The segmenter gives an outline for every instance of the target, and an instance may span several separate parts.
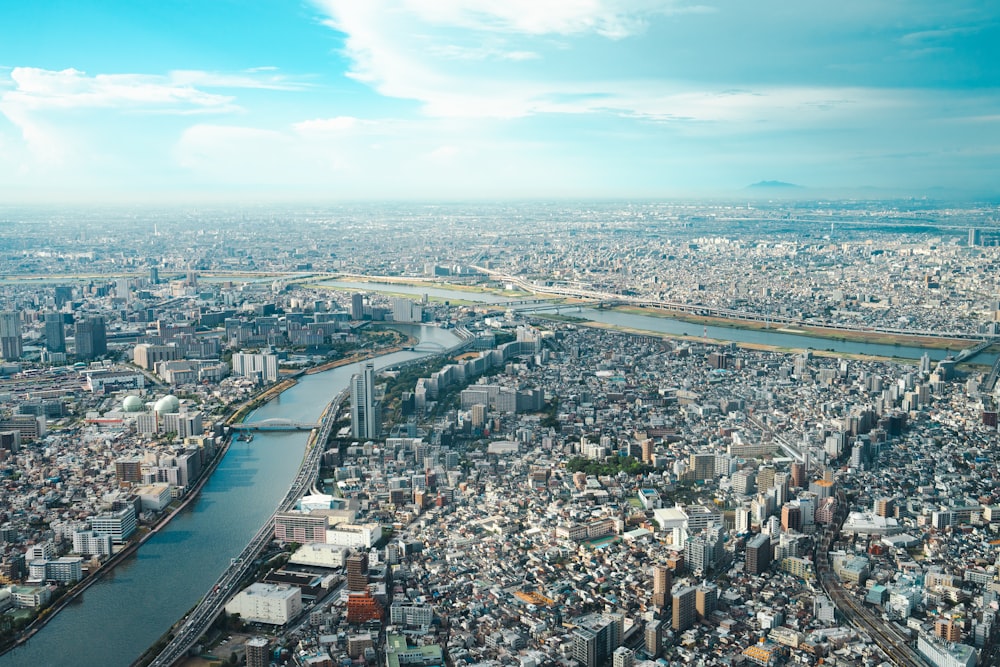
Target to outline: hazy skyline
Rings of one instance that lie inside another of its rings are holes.
[[[869,188],[914,194],[956,189],[975,195],[995,195],[1000,174],[1000,11],[990,2],[844,2],[835,6],[780,2],[664,2],[652,0],[466,0],[192,2],[58,2],[42,0],[6,8],[0,35],[0,192],[5,201],[187,199],[217,198],[444,199],[528,197],[649,197],[737,193],[749,183],[775,178],[830,192]]]

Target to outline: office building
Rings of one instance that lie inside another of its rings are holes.
[[[364,296],[359,292],[351,294],[351,310],[350,315],[353,320],[360,320],[364,319]]]
[[[764,533],[759,533],[749,540],[746,547],[746,570],[748,574],[758,575],[764,572],[769,568],[772,557],[772,552],[770,536]]]
[[[63,313],[54,312],[44,314],[44,329],[46,341],[44,348],[50,352],[66,353],[65,325]]]
[[[572,657],[585,667],[599,667],[605,664],[620,644],[621,638],[619,625],[614,618],[604,615],[593,615],[582,618],[578,623],[572,634]]]
[[[120,510],[96,515],[91,520],[92,528],[96,533],[110,535],[114,544],[123,544],[135,532],[137,525],[135,508],[131,506]]]
[[[672,592],[672,629],[677,632],[682,632],[692,627],[696,619],[696,589],[690,585],[676,588]]]
[[[23,353],[23,348],[20,316],[18,312],[5,311],[0,313],[0,355],[5,360],[15,360],[20,358]]]
[[[366,363],[363,372],[354,374],[351,379],[351,421],[352,437],[359,439],[373,439],[378,437],[379,426],[378,419],[378,407],[374,398],[375,371],[373,363]]]
[[[107,343],[105,319],[101,316],[89,316],[81,319],[76,322],[74,333],[75,337],[76,355],[79,359],[94,359],[106,355],[108,350]]]

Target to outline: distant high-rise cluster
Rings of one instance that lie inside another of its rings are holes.
[[[0,355],[5,360],[15,360],[20,358],[23,354],[23,348],[20,315],[16,312],[6,311],[0,313]]]
[[[108,353],[105,321],[102,316],[89,316],[77,320],[75,327],[76,356],[81,359],[95,359]]]

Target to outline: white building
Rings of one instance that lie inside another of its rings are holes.
[[[135,488],[134,493],[139,497],[143,511],[148,511],[159,512],[166,508],[170,503],[172,499],[170,488],[168,484],[154,484]]]
[[[289,562],[294,564],[318,567],[331,568],[344,567],[349,549],[344,547],[331,544],[312,543],[301,546],[290,558]]]
[[[225,607],[225,611],[230,614],[239,614],[244,621],[264,623],[275,625],[284,625],[302,611],[302,601],[301,590],[295,586],[259,583],[254,583],[235,596]]]
[[[260,353],[239,353],[233,354],[231,362],[233,374],[241,377],[245,377],[261,383],[268,383],[278,381],[278,362],[276,354]]]
[[[326,544],[352,548],[364,548],[369,549],[382,538],[382,532],[380,524],[375,523],[357,524],[341,523],[326,532]]]
[[[111,555],[112,551],[112,539],[110,535],[98,533],[92,530],[78,531],[73,534],[73,552],[86,556],[93,556],[95,555],[105,557]]]
[[[122,544],[136,531],[136,515],[134,507],[130,506],[116,512],[110,512],[94,516],[91,520],[91,527],[97,533],[110,535],[115,544]]]
[[[927,636],[921,633],[918,638],[917,650],[933,667],[975,667],[977,663],[977,655],[975,649],[971,646],[959,643],[946,643]]]

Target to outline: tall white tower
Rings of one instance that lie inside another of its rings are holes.
[[[365,364],[363,372],[354,374],[351,379],[351,419],[352,437],[359,439],[372,439],[378,437],[378,423],[374,398],[374,385],[375,381],[374,364],[370,362]]]

